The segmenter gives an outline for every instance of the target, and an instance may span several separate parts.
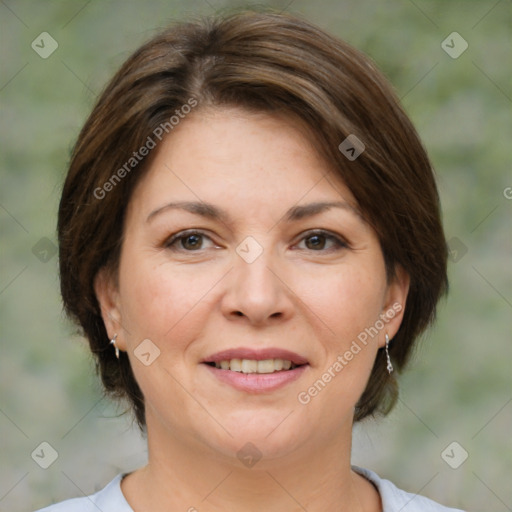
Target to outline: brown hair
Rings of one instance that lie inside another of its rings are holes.
[[[409,358],[415,340],[434,318],[437,301],[447,288],[447,249],[440,218],[439,200],[431,165],[414,128],[384,77],[366,56],[304,20],[287,14],[243,12],[237,14],[171,26],[138,49],[120,68],[102,94],[78,137],[62,192],[58,220],[61,290],[66,311],[82,328],[97,359],[99,372],[107,392],[130,400],[140,427],[145,425],[143,396],[124,353],[118,362],[109,342],[94,289],[94,278],[103,267],[116,274],[122,242],[125,211],[135,186],[148,167],[152,155],[132,161],[136,152],[164,128],[170,134],[173,127],[172,115],[177,117],[184,105],[194,106],[195,114],[204,106],[233,106],[252,110],[289,114],[300,118],[310,127],[320,154],[330,163],[353,194],[363,215],[377,233],[391,280],[398,265],[410,276],[410,286],[403,321],[390,347],[390,354],[396,369],[401,370]],[[396,401],[398,393],[395,377],[387,373],[383,350],[379,350],[368,384],[356,408],[355,421],[377,412],[387,413]],[[352,133],[365,143],[365,151],[355,160],[349,161],[338,147]]]

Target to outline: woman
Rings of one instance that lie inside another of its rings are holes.
[[[420,511],[449,510],[427,499],[400,490],[371,471],[349,465],[353,422],[390,411],[397,397],[396,372],[403,369],[417,337],[433,320],[438,300],[446,290],[446,245],[440,219],[438,196],[431,165],[415,131],[383,76],[364,55],[301,19],[281,14],[247,12],[224,18],[172,26],[136,51],[116,74],[94,108],[77,141],[61,199],[59,221],[61,287],[66,310],[83,329],[96,359],[106,391],[129,401],[140,427],[148,433],[148,466],[116,478],[98,494],[54,505],[44,510],[161,511],[282,510]]]

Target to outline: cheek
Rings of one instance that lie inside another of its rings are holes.
[[[125,272],[121,274],[120,284],[122,300],[122,316],[132,348],[138,340],[148,338],[155,342],[162,351],[183,349],[183,344],[199,335],[203,326],[206,313],[208,294],[212,292],[218,279],[215,272],[201,272],[198,268],[172,267],[166,264],[152,265],[149,257],[145,262],[141,257],[138,261],[126,261]]]
[[[365,266],[345,265],[326,273],[319,278],[315,277],[314,281],[302,278],[303,285],[301,298],[324,322],[336,339],[345,342],[354,338],[366,328],[374,324],[381,312],[385,290],[385,280],[380,272],[372,272],[372,266],[364,267]],[[296,281],[300,282],[301,278]]]
[[[375,324],[381,311],[385,289],[385,282],[379,278],[380,274],[361,270],[347,265],[317,281],[315,292],[304,290],[304,301],[322,320],[322,325],[329,327],[323,329],[323,335],[319,335],[317,339],[322,348],[322,355],[313,369],[311,377],[300,390],[297,396],[298,403],[306,408],[309,414],[318,418],[318,425],[331,430],[333,437],[342,423],[352,417],[353,409],[364,391],[371,373],[378,347],[377,338],[370,335],[368,329]]]

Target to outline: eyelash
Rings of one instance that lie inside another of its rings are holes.
[[[305,232],[299,242],[315,236],[320,236],[325,237],[326,240],[334,243],[334,247],[327,249],[316,250],[310,249],[305,249],[313,252],[324,253],[328,253],[342,249],[350,248],[349,243],[342,238],[325,230],[318,229]],[[200,252],[202,249],[194,250],[187,250],[183,248],[179,248],[173,247],[176,243],[190,236],[196,235],[207,238],[213,242],[210,237],[200,230],[194,230],[193,229],[179,232],[173,235],[164,242],[164,247],[175,252],[185,252],[189,253]]]

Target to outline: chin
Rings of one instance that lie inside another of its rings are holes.
[[[232,437],[219,427],[221,432],[220,437],[216,437],[215,448],[228,457],[237,457],[242,463],[245,456],[268,460],[283,457],[293,452],[311,435],[303,422],[299,421],[298,415],[293,413],[291,407],[278,410],[259,410],[255,408],[237,412],[232,414],[223,421],[223,425]],[[209,437],[210,444],[213,438]]]

